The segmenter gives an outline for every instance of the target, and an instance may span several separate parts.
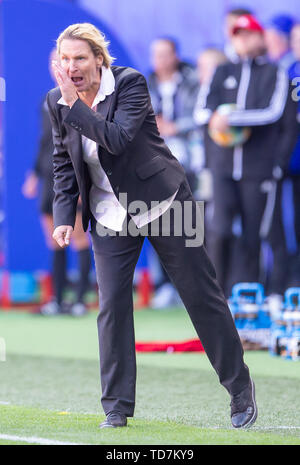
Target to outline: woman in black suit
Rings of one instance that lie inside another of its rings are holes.
[[[129,67],[111,66],[112,60],[102,33],[90,23],[70,25],[57,39],[59,62],[52,63],[59,87],[50,91],[47,98],[53,131],[54,151],[54,238],[62,248],[67,246],[73,233],[78,197],[81,196],[83,227],[86,231],[91,220],[91,233],[100,299],[98,323],[102,393],[102,405],[107,416],[101,427],[127,426],[127,417],[134,416],[136,369],[133,318],[132,285],[134,270],[146,233],[179,293],[221,383],[231,395],[231,421],[235,428],[250,426],[256,420],[257,414],[253,381],[243,360],[243,349],[232,317],[203,244],[203,237],[199,238],[198,233],[202,226],[199,222],[200,210],[192,196],[183,168],[172,154],[159,134],[145,78],[137,71]],[[174,210],[183,212],[178,218]],[[191,235],[188,227],[194,227]],[[189,206],[186,214],[183,208]],[[168,215],[174,211],[174,218]]]

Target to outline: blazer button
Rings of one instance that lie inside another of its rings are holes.
[[[110,176],[112,175],[112,171],[111,170],[107,170],[107,175]]]

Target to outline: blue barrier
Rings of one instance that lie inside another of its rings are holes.
[[[2,299],[4,295],[7,299],[7,303],[9,306],[15,304],[20,304],[33,303],[38,301],[39,293],[39,284],[36,278],[32,273],[26,272],[13,272],[9,274],[8,280],[5,281],[5,271],[0,271],[0,287]]]
[[[284,306],[282,310],[273,315],[273,318],[271,330],[271,336],[269,350],[271,355],[280,356],[286,359],[296,361],[300,360],[300,287],[294,287],[286,290],[284,297]]]
[[[265,302],[264,287],[259,283],[249,283],[239,283],[233,286],[232,290],[232,294],[228,302],[236,326],[242,341],[245,341],[257,344],[264,349],[268,349],[270,337],[271,319],[270,312]]]
[[[271,326],[271,321],[269,312],[265,305],[264,287],[259,283],[237,283],[232,290],[232,295],[229,301],[229,306],[233,315],[237,328],[253,329],[268,328]]]

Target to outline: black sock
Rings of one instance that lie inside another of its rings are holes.
[[[84,295],[87,291],[89,287],[89,274],[91,267],[91,255],[90,248],[86,248],[78,251],[79,267],[79,278],[77,290],[77,300],[78,302],[82,302]]]
[[[59,305],[61,305],[63,294],[64,289],[66,284],[66,250],[64,249],[53,250],[53,267],[52,274],[53,284],[55,295],[56,300]]]

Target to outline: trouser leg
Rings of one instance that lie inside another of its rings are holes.
[[[95,262],[97,280],[99,291],[99,313],[97,321],[98,329],[100,360],[100,369],[102,393],[101,401],[105,415],[114,410],[119,411],[128,416],[133,416],[135,404],[136,372],[136,364],[133,309],[133,295],[132,290],[134,269],[144,240],[140,237],[113,237],[109,236],[99,237],[92,226],[91,236]]]
[[[216,271],[218,281],[223,291],[226,295],[230,294],[230,289],[228,289],[228,283],[233,280],[230,279],[232,254],[235,238],[232,231],[233,221],[235,216],[239,209],[239,199],[238,199],[236,182],[229,178],[223,178],[216,175],[213,180],[214,184],[213,195],[213,213],[209,230],[209,236],[207,239],[207,249]]]
[[[52,272],[54,288],[55,296],[57,302],[60,306],[63,298],[63,294],[66,284],[66,249],[62,249],[58,250],[53,250],[53,265]]]
[[[261,181],[241,180],[238,184],[239,194],[241,201],[241,210],[242,230],[241,243],[244,253],[244,259],[240,271],[241,282],[261,282],[261,243],[263,234],[262,230],[268,222],[268,218],[272,212],[272,191],[269,195]],[[268,204],[268,209],[266,204],[268,199],[271,200]]]
[[[229,276],[228,275],[230,268],[232,250],[234,242],[234,239],[232,235],[226,236],[225,234],[224,236],[216,232],[212,232],[212,245],[209,251],[209,255],[212,261],[217,272],[217,278],[220,285],[226,296],[230,294],[228,283]]]
[[[220,381],[230,394],[237,394],[249,384],[249,371],[243,360],[243,348],[230,311],[223,293],[217,281],[214,268],[203,245],[195,247],[186,247],[187,236],[184,230],[182,235],[177,236],[173,234],[171,229],[171,237],[150,235],[149,238],[179,293],[212,365],[217,373]],[[175,200],[182,202],[187,201],[192,202],[193,226],[198,227],[195,223],[197,205],[187,184],[183,183]]]
[[[288,253],[283,220],[282,201],[283,189],[283,185],[282,181],[278,181],[276,186],[275,199],[269,233],[267,237],[271,246],[273,258],[273,264],[270,271],[268,290],[269,293],[283,294],[285,290],[288,276]]]
[[[90,247],[78,251],[79,265],[79,279],[77,285],[77,302],[82,302],[85,295],[89,288],[89,274],[91,266],[91,257]]]
[[[293,188],[293,200],[294,218],[294,222],[296,239],[298,247],[300,246],[300,193],[300,176],[299,174],[292,177],[291,177]]]
[[[289,286],[299,286],[300,282],[300,174],[291,177],[291,180],[293,188],[293,201],[292,201],[294,212],[294,224],[296,244],[296,252],[291,256],[289,260],[290,264],[290,277]]]

